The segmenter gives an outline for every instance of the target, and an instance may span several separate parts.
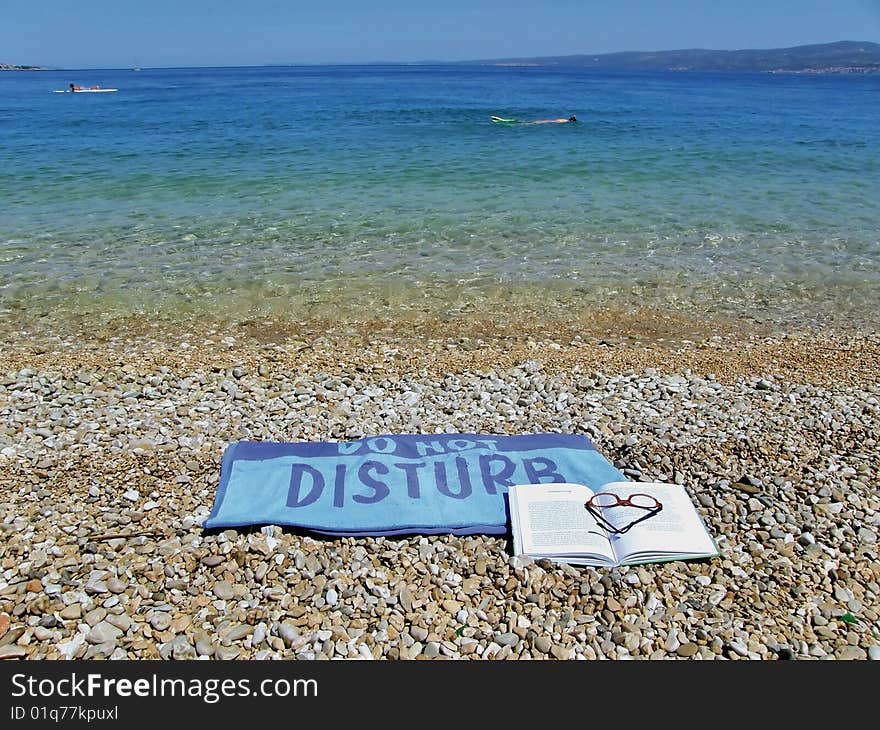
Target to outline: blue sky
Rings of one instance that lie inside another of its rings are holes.
[[[529,0],[310,0],[37,0],[31,1],[1,0],[0,5],[0,63],[36,64],[68,68],[106,68],[293,63],[351,63],[385,61],[455,60],[700,47],[718,49],[777,47],[842,40],[880,41],[880,0]]]

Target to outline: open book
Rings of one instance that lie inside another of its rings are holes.
[[[524,484],[510,487],[508,491],[515,554],[579,565],[612,567],[622,565],[711,557],[719,555],[718,549],[683,486],[665,483],[613,482],[602,485],[595,493],[610,493],[613,497],[599,497],[591,501],[591,510],[584,505],[594,496],[594,491],[584,485],[567,483]],[[601,507],[619,500],[626,500],[634,494],[648,495],[637,500],[650,505],[659,502],[662,508],[649,510],[625,505]],[[625,531],[619,534],[599,522],[604,521],[611,527]]]

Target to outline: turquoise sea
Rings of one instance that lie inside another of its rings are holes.
[[[645,305],[699,316],[715,313],[775,321],[874,322],[880,295],[880,75],[705,74],[684,72],[612,73],[566,68],[422,65],[0,72],[0,309],[7,318],[142,313],[366,317],[409,312],[476,312],[499,305],[538,310],[560,306]],[[494,125],[491,114],[533,119],[578,115],[576,124]],[[70,83],[118,88],[115,94],[55,94]]]

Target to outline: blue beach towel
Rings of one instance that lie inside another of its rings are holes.
[[[585,436],[565,434],[502,436],[468,434],[378,435],[349,442],[235,442],[226,449],[222,461],[220,482],[211,513],[204,525],[207,529],[267,524],[294,526],[329,535],[370,536],[404,534],[502,534],[508,531],[509,517],[505,496],[508,487],[517,484],[561,482],[581,483],[594,488],[608,482],[625,480]]]

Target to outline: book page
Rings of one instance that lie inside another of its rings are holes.
[[[613,563],[614,557],[607,535],[583,505],[592,494],[591,490],[583,485],[554,483],[550,484],[517,485],[510,488],[512,513],[516,512],[516,521],[522,553],[533,556],[568,555],[597,555]]]
[[[662,503],[661,511],[636,525],[620,536],[612,536],[613,548],[620,562],[641,555],[661,556],[675,554],[695,556],[717,554],[717,549],[694,505],[683,486],[664,483],[617,482],[604,485],[599,491],[613,493],[624,499],[634,493],[650,494]],[[623,527],[647,513],[643,509],[622,506],[603,509],[601,514],[615,527]]]

